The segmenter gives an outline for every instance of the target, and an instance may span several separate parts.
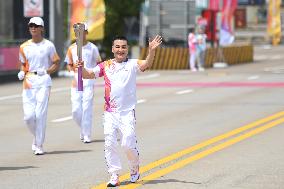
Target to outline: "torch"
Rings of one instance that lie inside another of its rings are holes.
[[[82,51],[83,41],[83,37],[85,29],[85,25],[82,23],[77,23],[73,25],[74,30],[76,38],[77,52],[78,60],[81,61],[82,61]],[[83,91],[83,87],[82,72],[82,66],[78,67],[78,91]]]

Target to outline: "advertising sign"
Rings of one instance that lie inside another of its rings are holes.
[[[87,37],[88,40],[94,40],[103,39],[104,35],[105,13],[105,5],[103,0],[84,0],[86,1],[78,0],[71,0],[71,20],[70,18],[71,23],[70,26],[71,40],[75,40],[75,34],[73,28],[74,23],[83,22],[87,23],[88,27],[88,31],[89,33]]]
[[[24,8],[24,17],[35,17],[35,16],[39,17],[43,17],[43,0],[24,0],[24,4],[23,2]]]

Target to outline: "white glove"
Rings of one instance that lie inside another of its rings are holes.
[[[48,73],[47,72],[45,69],[38,69],[37,71],[37,75],[42,76]]]
[[[73,70],[68,73],[72,76],[76,75],[75,74]]]
[[[18,74],[18,78],[19,80],[23,80],[25,76],[25,72],[24,71],[20,71]]]

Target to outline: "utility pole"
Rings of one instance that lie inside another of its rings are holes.
[[[63,16],[64,18],[63,11],[63,1],[61,0],[49,0],[49,39],[54,42],[57,52],[61,59],[61,63],[60,68],[61,70],[64,66],[64,61],[63,63],[64,57],[64,44],[65,42],[63,26]]]

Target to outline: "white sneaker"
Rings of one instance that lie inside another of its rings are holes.
[[[35,151],[34,152],[35,155],[43,155],[44,153],[43,149],[41,148],[43,147],[36,147]]]
[[[206,70],[202,67],[200,67],[199,66],[198,71],[204,71]]]
[[[91,141],[90,137],[88,136],[84,136],[83,141],[85,143],[90,143]]]
[[[36,149],[35,137],[33,140],[32,147],[32,151],[35,151]]]
[[[37,147],[36,146],[35,144],[32,144],[32,151],[35,151]]]
[[[130,181],[131,183],[135,183],[140,177],[139,170],[139,166],[134,166],[136,167],[131,168],[130,173]]]
[[[107,187],[115,187],[120,185],[119,179],[119,175],[117,174],[112,174],[110,179],[108,183],[107,182]]]

